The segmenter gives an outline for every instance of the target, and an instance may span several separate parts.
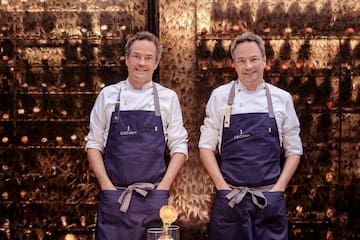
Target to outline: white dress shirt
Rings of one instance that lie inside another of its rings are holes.
[[[88,140],[84,149],[94,148],[103,152],[105,147],[109,131],[112,112],[115,112],[115,104],[121,87],[120,104],[120,111],[131,110],[141,110],[154,111],[155,109],[152,84],[155,84],[158,91],[161,115],[165,136],[165,140],[170,151],[171,156],[175,153],[183,153],[188,160],[188,148],[187,146],[188,138],[186,129],[184,128],[182,114],[179,100],[176,94],[173,90],[166,88],[155,82],[150,82],[144,85],[142,89],[134,89],[128,81],[129,80],[124,80],[112,85],[105,87],[98,95],[90,115],[90,123],[89,127]]]
[[[302,143],[300,137],[300,126],[291,95],[287,92],[273,85],[266,83],[268,85],[272,99],[273,106],[277,125],[279,133],[280,143],[284,147],[286,157],[293,154],[302,154],[303,152]],[[230,91],[233,81],[213,90],[207,103],[206,114],[203,124],[200,129],[201,133],[198,148],[206,148],[215,151],[217,146],[220,152],[224,117]],[[268,107],[265,89],[264,86],[265,82],[259,86],[255,91],[248,91],[243,84],[237,79],[235,89],[235,95],[234,102],[232,106],[232,114],[249,113],[259,113],[268,112]]]

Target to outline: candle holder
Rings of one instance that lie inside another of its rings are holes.
[[[163,225],[162,227],[157,227],[148,229],[147,232],[147,240],[180,240],[180,237],[179,226],[175,225],[171,225],[177,220],[178,214],[176,210],[173,206],[167,205],[163,206],[162,206],[160,210],[159,215],[162,221]]]

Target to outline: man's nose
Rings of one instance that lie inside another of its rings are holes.
[[[248,60],[245,60],[245,67],[252,67],[253,65],[250,59],[246,59]]]

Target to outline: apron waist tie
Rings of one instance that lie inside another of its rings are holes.
[[[119,189],[125,189],[121,194],[118,200],[121,206],[120,209],[121,212],[127,212],[134,190],[135,191],[144,197],[146,197],[148,193],[149,190],[151,190],[155,189],[156,184],[148,183],[134,183],[125,188],[123,187],[116,187]]]
[[[253,187],[235,186],[233,186],[229,185],[233,188],[231,192],[226,195],[226,197],[229,201],[228,205],[232,208],[237,204],[241,202],[247,193],[250,193],[254,204],[261,209],[264,209],[267,205],[267,200],[265,196],[263,195],[262,191],[269,191],[274,185],[272,184],[270,185],[261,186],[257,187]],[[264,200],[263,204],[259,203],[258,197],[259,198]]]

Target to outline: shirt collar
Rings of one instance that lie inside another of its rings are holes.
[[[135,89],[138,90],[145,90],[151,88],[152,88],[153,82],[152,80],[148,82],[143,85],[142,89]],[[130,83],[128,79],[126,79],[125,83],[124,81],[125,88],[134,89],[132,85]]]
[[[236,83],[237,83],[236,86],[238,90],[244,91],[248,91],[244,84],[239,80],[237,80]],[[263,82],[257,86],[256,91],[258,91],[265,88],[265,82],[263,79]]]

